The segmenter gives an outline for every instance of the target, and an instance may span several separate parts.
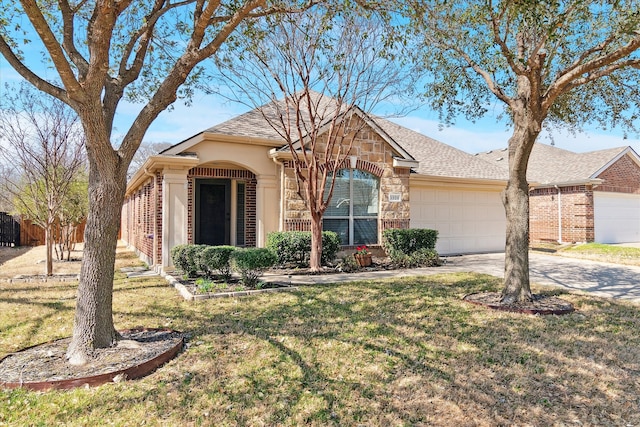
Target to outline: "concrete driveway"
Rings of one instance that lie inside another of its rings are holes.
[[[532,283],[560,287],[574,291],[580,291],[599,296],[622,299],[640,303],[640,267],[628,266],[530,252],[530,276]],[[500,277],[504,277],[504,253],[495,253],[491,254],[480,254],[449,257],[442,257],[447,262],[440,267],[399,270],[363,272],[307,276],[301,275],[286,276],[266,274],[264,279],[268,281],[282,281],[294,284],[311,284],[332,283],[356,280],[370,280],[422,275],[432,275],[453,272],[472,272],[488,274]]]
[[[560,256],[549,255],[536,252],[530,252],[530,280],[534,283],[559,287],[575,291],[583,291],[594,295],[629,300],[640,303],[640,267],[620,265]],[[499,277],[504,277],[504,253],[492,254],[468,255],[463,256],[446,258],[447,262],[443,267],[438,267],[444,271],[470,271],[489,274]]]

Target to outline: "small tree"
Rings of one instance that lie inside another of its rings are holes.
[[[57,228],[58,234],[55,240],[57,246],[56,251],[58,258],[63,260],[66,251],[67,256],[67,260],[70,260],[71,251],[74,250],[77,233],[77,227],[86,219],[88,212],[88,180],[86,171],[79,173],[74,181],[70,183],[69,190],[65,197],[57,217]]]
[[[218,66],[232,91],[232,98],[260,111],[265,120],[287,144],[292,155],[298,195],[305,202],[310,214],[312,239],[310,265],[312,271],[321,269],[322,239],[322,218],[332,198],[337,170],[345,167],[354,142],[367,125],[366,113],[382,102],[390,99],[411,87],[411,77],[403,71],[394,41],[381,22],[364,16],[344,5],[332,4],[326,8],[320,6],[303,14],[273,16],[262,26],[253,25],[245,29],[242,37],[236,37],[235,43],[216,56]]]
[[[513,133],[508,143],[509,161],[509,176],[503,199],[507,221],[505,268],[505,285],[502,295],[503,303],[532,300],[529,279],[529,190],[526,175],[529,157],[537,138],[544,126],[564,126],[577,130],[592,122],[603,127],[620,125],[632,130],[639,114],[640,84],[640,18],[638,1],[595,2],[580,0],[544,1],[475,0],[462,3],[439,0],[428,2],[419,1],[399,2],[404,14],[411,19],[410,37],[418,36],[418,51],[426,82],[425,94],[434,109],[440,111],[442,122],[451,123],[459,113],[473,119],[481,117],[496,100],[504,107],[504,115],[513,125]]]
[[[5,95],[0,101],[0,138],[7,142],[8,148],[0,151],[0,156],[8,169],[3,184],[3,190],[11,195],[15,212],[30,220],[45,230],[46,260],[46,274],[51,275],[53,271],[54,228],[59,219],[64,204],[85,164],[83,147],[84,139],[77,115],[62,102],[32,89],[26,83],[17,87],[5,86]]]

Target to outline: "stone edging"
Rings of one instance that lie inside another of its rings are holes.
[[[71,282],[79,280],[79,275],[62,275],[58,276],[54,274],[55,275],[49,276],[40,276],[22,277],[18,276],[11,278],[0,278],[0,282],[11,283],[45,283],[50,281],[57,282]]]
[[[170,285],[177,289],[180,294],[184,299],[193,301],[196,300],[233,297],[248,296],[266,293],[272,293],[293,291],[298,290],[298,287],[290,285],[283,285],[282,287],[251,290],[218,293],[198,294],[193,294],[177,279],[171,275],[163,271],[160,274],[164,279],[168,281]]]
[[[135,379],[143,377],[154,371],[159,367],[175,357],[185,345],[185,338],[183,334],[173,346],[152,358],[135,365],[105,373],[83,377],[44,381],[22,382],[0,382],[0,388],[7,389],[23,388],[36,391],[46,391],[54,389],[59,390],[67,390],[79,387],[86,386],[95,387],[110,382],[115,382],[117,377],[122,376],[126,379]],[[181,334],[180,332],[167,329],[145,328],[135,328],[119,332],[126,333],[145,331],[176,332]],[[43,344],[34,345],[18,351],[24,351],[38,346]],[[0,362],[11,356],[16,353],[11,353],[0,359]]]

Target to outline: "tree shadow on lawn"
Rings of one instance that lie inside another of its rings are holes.
[[[297,422],[329,422],[348,425],[359,421],[416,423],[421,422],[481,422],[551,423],[572,418],[590,420],[591,411],[585,401],[601,410],[601,422],[610,422],[620,415],[632,419],[632,413],[612,404],[605,389],[596,387],[593,367],[601,365],[602,379],[618,395],[636,395],[639,389],[632,380],[616,385],[612,380],[617,367],[610,362],[624,353],[620,346],[611,346],[609,334],[589,334],[595,325],[579,328],[585,336],[551,345],[547,335],[571,332],[584,319],[570,314],[565,321],[555,316],[536,317],[527,315],[496,313],[464,304],[458,297],[470,292],[486,290],[488,277],[442,285],[435,278],[311,287],[275,302],[269,297],[259,297],[251,302],[234,305],[235,314],[215,313],[214,302],[206,302],[214,310],[207,324],[195,328],[193,340],[209,337],[214,347],[235,348],[234,338],[263,349],[264,361],[242,375],[251,386],[233,390],[227,385],[219,383],[229,401],[249,405],[263,404],[269,407],[266,423],[280,423],[293,419]],[[610,352],[606,359],[589,359],[592,349],[577,344],[585,342],[595,346],[609,344]],[[313,400],[301,420],[299,410]],[[287,405],[277,405],[277,398],[286,400]],[[235,421],[242,422],[242,413],[237,413]],[[272,377],[265,377],[264,370],[272,372]],[[576,358],[586,365],[575,366]]]
[[[633,424],[639,421],[637,402],[632,401],[640,392],[638,378],[637,308],[595,298],[565,295],[580,311],[566,316],[536,316],[491,311],[460,300],[467,293],[498,290],[500,280],[489,276],[463,274],[389,281],[377,281],[302,287],[298,292],[195,302],[162,296],[132,309],[122,306],[114,312],[128,323],[140,322],[150,327],[169,320],[173,329],[185,331],[189,337],[186,351],[145,380],[99,388],[94,392],[79,391],[87,419],[122,420],[141,410],[149,415],[150,420],[215,425],[233,424],[300,425],[399,425],[556,424],[580,422],[591,424]],[[145,288],[138,298],[142,301],[155,290]],[[56,419],[63,422],[73,419],[55,412]]]
[[[557,268],[536,267],[534,263],[530,268],[531,279],[542,284],[548,284],[568,289],[581,291],[600,296],[610,296],[620,299],[628,299],[640,301],[640,281],[637,269],[632,267],[598,263],[585,263],[579,262],[571,265],[563,264],[562,268]]]

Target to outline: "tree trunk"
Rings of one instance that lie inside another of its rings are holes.
[[[510,178],[503,195],[503,201],[505,208],[507,224],[506,233],[505,262],[505,286],[502,293],[502,302],[507,304],[518,302],[531,301],[532,297],[530,288],[528,251],[529,247],[529,205],[528,184],[526,180],[519,177],[515,179]]]
[[[319,215],[312,211],[311,214],[312,217],[311,222],[311,243],[310,266],[310,270],[314,272],[321,271],[322,239],[322,215]]]
[[[502,302],[508,304],[531,301],[532,297],[530,286],[529,268],[529,189],[526,175],[529,157],[540,130],[538,121],[529,119],[530,115],[525,113],[514,115],[515,130],[509,141],[509,178],[506,188],[503,193],[502,198],[505,209],[507,225],[506,230],[505,263],[505,286],[502,292]]]
[[[45,235],[46,257],[46,276],[53,276],[53,237],[52,233],[53,225],[50,221],[45,228]]]
[[[126,167],[122,166],[116,153],[109,147],[102,146],[97,156],[88,146],[90,168],[89,173],[89,207],[84,237],[84,247],[72,340],[67,351],[67,357],[71,365],[81,365],[86,363],[91,356],[93,349],[111,347],[119,337],[113,325],[112,306],[112,298],[116,247],[126,183]],[[100,168],[96,166],[97,161],[101,163]]]

